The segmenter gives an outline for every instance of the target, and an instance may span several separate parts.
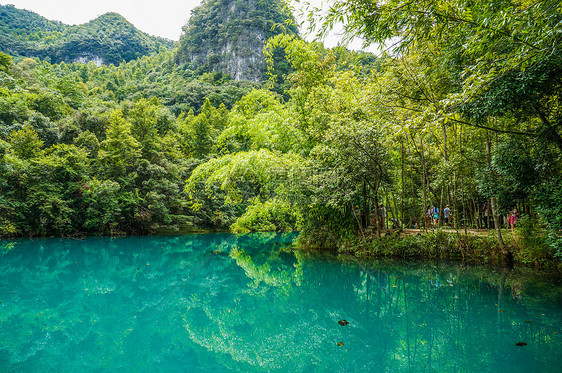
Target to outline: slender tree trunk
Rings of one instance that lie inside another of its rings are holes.
[[[453,225],[454,229],[458,231],[458,219],[457,215],[458,211],[457,206],[457,173],[455,170],[453,173],[453,211],[455,214],[454,223]]]
[[[424,209],[422,216],[423,219],[424,229],[427,229],[427,220],[425,217],[426,210],[427,206],[426,191],[426,180],[425,161],[424,157],[423,138],[421,134],[420,135],[420,159],[422,167],[421,181],[422,187],[422,200],[423,204],[422,208]]]
[[[503,255],[506,255],[505,248],[501,232],[501,227],[500,223],[496,197],[490,197],[491,212],[493,217],[494,225],[496,232],[499,245]],[[491,166],[491,143],[489,135],[486,138],[487,157],[488,165]]]
[[[400,227],[402,228],[404,221],[404,211],[405,189],[405,184],[404,177],[405,173],[404,168],[404,157],[405,159],[404,152],[404,143],[403,136],[401,136],[401,179],[402,189],[401,202]]]
[[[447,136],[446,127],[444,123],[442,127],[443,131],[444,149],[444,158],[447,163],[448,163],[449,159],[448,158],[447,139]]]
[[[380,219],[379,212],[379,204],[377,194],[378,196],[378,189],[375,193],[374,199],[375,201],[375,210],[374,208],[375,214],[375,223],[377,235],[377,237],[381,237],[380,225],[379,223]]]
[[[465,190],[463,173],[461,171],[461,191],[462,197],[461,195],[462,200],[463,210],[464,230],[466,236],[467,234],[467,230],[466,213],[467,209],[465,205],[466,198],[465,197]]]
[[[414,181],[414,174],[412,165],[410,163],[410,176],[412,191],[412,203],[413,207],[412,216],[413,219],[418,219],[418,211],[416,201],[416,197]],[[420,223],[418,220],[418,230],[420,227]]]
[[[368,216],[367,218],[368,213],[367,208],[367,190],[366,183],[367,182],[363,181],[363,213],[365,217],[364,220],[362,216],[362,222],[363,228],[365,228],[369,225],[367,223],[368,221]]]
[[[397,203],[396,200],[395,195],[391,190],[389,191],[392,198],[393,208],[391,211],[392,213],[392,218],[396,220],[397,222],[398,216],[399,218],[398,213]],[[385,188],[385,195],[388,202],[388,194]],[[387,212],[387,219],[386,219],[388,222],[388,209]],[[390,226],[391,225],[387,223],[387,229],[389,225]]]
[[[441,223],[443,219],[443,215],[442,217],[443,211],[443,206],[444,192],[444,188],[442,185],[441,190],[441,194],[439,210],[439,217],[438,223],[441,227],[442,224]]]
[[[446,169],[448,169],[449,161],[448,152],[447,135],[446,126],[444,123],[442,126],[443,131],[444,151],[444,155],[445,163],[447,167]],[[440,208],[441,215],[442,213],[443,215],[443,197],[444,189],[442,185],[441,195]],[[445,178],[446,187],[447,191],[447,198],[449,194],[448,187],[449,189],[449,187],[447,178]],[[441,216],[440,223],[442,223],[445,216]]]
[[[463,210],[463,223],[465,234],[466,236],[467,234],[467,229],[466,214],[467,210],[466,205],[465,191],[464,180],[462,169],[460,170],[461,194],[461,199]],[[459,137],[459,153],[462,154],[462,134],[463,130],[462,126],[460,126]]]
[[[470,195],[471,201],[467,202],[469,206],[470,214],[471,227],[475,227],[479,229],[481,228],[481,221],[479,218],[479,214],[478,212],[479,210],[477,205],[473,194],[471,192],[471,197]],[[472,203],[472,205],[469,204]]]

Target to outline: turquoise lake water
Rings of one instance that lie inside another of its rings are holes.
[[[562,372],[562,284],[559,278],[524,275],[512,271],[457,264],[419,262],[375,261],[363,263],[348,259],[294,251],[290,246],[293,235],[259,234],[238,237],[230,234],[204,234],[167,237],[91,238],[80,240],[49,239],[0,241],[0,372],[432,372]]]

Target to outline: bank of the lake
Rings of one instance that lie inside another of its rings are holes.
[[[562,263],[561,258],[555,255],[555,251],[546,244],[544,234],[535,232],[531,233],[517,230],[513,233],[508,230],[502,230],[503,246],[499,243],[495,230],[477,230],[431,229],[427,230],[405,229],[403,230],[389,230],[381,231],[379,236],[374,232],[360,233],[351,239],[341,240],[335,247],[336,251],[364,259],[388,258],[414,260],[440,260],[479,263],[491,265],[501,268],[515,266],[536,269],[562,272]],[[321,248],[314,241],[300,236],[298,242],[301,248]]]

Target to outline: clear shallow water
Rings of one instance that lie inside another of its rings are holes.
[[[0,241],[0,372],[219,372],[228,371],[259,372],[560,372],[562,368],[562,285],[559,279],[523,276],[512,272],[449,264],[387,262],[359,263],[292,251],[286,247],[293,237],[264,234],[237,237],[226,233],[171,237],[93,238],[78,241],[57,239]],[[338,325],[339,320],[349,321],[346,326]],[[516,346],[516,342],[526,342],[527,346]]]

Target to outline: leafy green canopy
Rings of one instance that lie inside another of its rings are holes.
[[[319,33],[325,32],[338,21],[343,21],[349,36],[362,35],[368,43],[394,43],[391,49],[396,53],[405,55],[410,52],[424,50],[429,43],[439,49],[438,53],[430,52],[435,60],[433,68],[453,73],[460,87],[448,97],[449,101],[439,103],[448,111],[460,110],[480,123],[490,116],[507,115],[517,115],[535,118],[539,122],[534,127],[523,130],[512,128],[508,132],[542,137],[562,149],[562,138],[560,134],[560,98],[562,87],[559,70],[562,63],[562,50],[559,43],[562,15],[560,2],[553,0],[535,2],[514,0],[488,1],[447,1],[433,0],[414,2],[407,2],[395,0],[380,2],[357,0],[335,1]],[[506,132],[502,128],[487,126],[493,130]]]

